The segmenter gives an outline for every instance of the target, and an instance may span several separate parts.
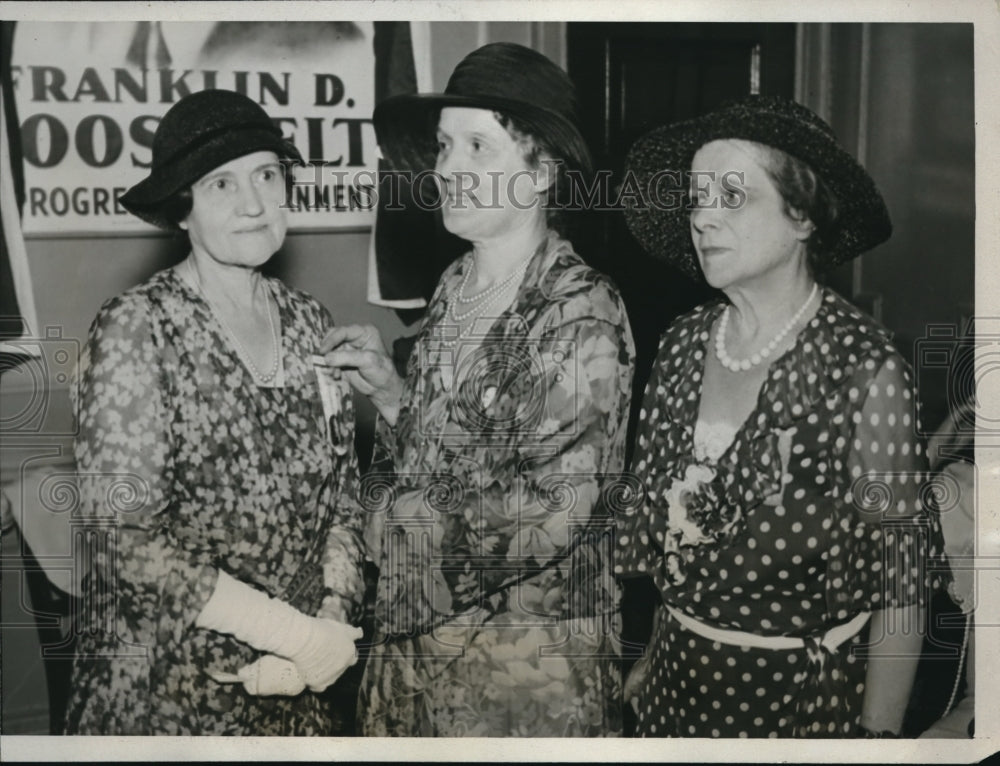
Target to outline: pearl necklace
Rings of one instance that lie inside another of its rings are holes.
[[[455,324],[460,324],[469,319],[473,319],[458,336],[462,338],[469,334],[475,323],[475,319],[484,314],[486,310],[496,303],[507,290],[522,279],[530,262],[538,250],[522,261],[514,271],[502,280],[468,298],[463,298],[462,293],[466,291],[473,269],[473,265],[467,270],[458,288],[451,296],[448,306],[448,313]],[[457,307],[459,303],[464,304],[475,304],[472,308],[463,313],[459,313]]]
[[[464,305],[468,305],[482,301],[496,292],[501,292],[505,289],[514,281],[517,276],[525,270],[530,259],[530,257],[513,272],[502,280],[493,284],[481,291],[468,297],[463,297],[474,269],[471,266],[466,272],[459,288],[455,295],[457,302]]]
[[[719,321],[715,339],[715,350],[717,358],[722,365],[733,372],[746,371],[759,364],[770,357],[799,320],[812,301],[818,290],[818,284],[814,283],[807,299],[798,310],[764,348],[753,354],[747,359],[735,360],[730,357],[725,348],[725,336],[730,315],[730,306],[726,306]]]
[[[199,293],[233,342],[239,356],[256,380],[265,385],[271,384],[278,375],[280,358],[280,340],[272,314],[271,302],[265,295],[267,316],[270,332],[273,360],[270,369],[266,372],[261,371],[254,362],[252,358],[235,333],[205,293],[200,277],[195,269],[192,261],[187,261],[189,274]]]

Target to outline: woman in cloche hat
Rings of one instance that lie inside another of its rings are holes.
[[[318,695],[355,661],[358,630],[347,624],[361,595],[361,516],[352,502],[357,470],[352,448],[353,419],[347,383],[329,385],[343,399],[340,414],[328,419],[311,358],[332,322],[320,303],[257,270],[281,247],[286,232],[285,183],[280,160],[300,157],[257,103],[233,91],[209,90],[184,97],[165,114],[154,136],[151,173],[122,197],[123,204],[140,219],[187,234],[191,251],[184,261],[104,304],[94,322],[78,367],[78,433],[75,445],[82,512],[98,524],[113,521],[114,543],[96,555],[84,575],[85,604],[68,714],[67,733],[135,735],[168,734],[325,735],[341,727],[329,700]]]
[[[752,97],[698,119],[660,128],[640,139],[630,150],[626,167],[649,192],[649,199],[626,212],[630,229],[647,250],[722,291],[724,296],[679,319],[665,332],[643,404],[634,470],[646,487],[646,502],[620,520],[616,565],[619,576],[651,576],[662,595],[649,648],[626,683],[626,697],[637,709],[640,736],[757,737],[877,737],[898,735],[921,646],[917,615],[936,576],[927,561],[942,552],[937,518],[921,506],[925,457],[919,440],[911,370],[879,324],[817,281],[825,271],[885,241],[892,231],[884,202],[867,172],[838,145],[829,127],[807,108],[783,99]],[[685,170],[690,207],[660,204],[670,184],[664,169]]]
[[[343,368],[359,390],[370,395],[380,414],[379,443],[392,481],[385,510],[372,516],[369,551],[381,551],[375,641],[362,682],[359,715],[365,735],[500,736],[604,736],[621,732],[621,689],[612,622],[617,603],[610,578],[610,517],[598,511],[598,498],[621,468],[634,350],[622,300],[609,279],[587,267],[555,229],[553,217],[570,173],[586,171],[590,158],[575,122],[572,84],[564,72],[541,54],[516,44],[491,44],[470,53],[456,68],[444,93],[394,97],[377,106],[373,119],[382,150],[400,171],[436,169],[442,193],[444,226],[470,243],[471,250],[446,270],[428,307],[404,380],[398,378],[375,328],[351,327],[332,330],[327,341],[329,363]]]

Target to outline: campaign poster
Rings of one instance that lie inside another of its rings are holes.
[[[303,230],[370,227],[374,214],[378,153],[371,118],[374,105],[373,22],[308,21],[138,22],[94,22],[20,22],[15,30],[12,72],[25,170],[24,232],[28,235],[135,233],[153,229],[123,209],[118,199],[132,185],[146,176],[151,165],[153,136],[162,115],[179,99],[198,90],[220,88],[241,92],[259,103],[311,164],[297,170],[290,200],[290,228]]]

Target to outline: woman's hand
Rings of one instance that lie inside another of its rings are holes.
[[[869,654],[860,725],[872,732],[900,732],[922,650],[924,637],[925,614],[922,607],[911,605],[887,610],[877,610],[872,613],[869,634]]]
[[[398,415],[404,382],[397,372],[378,330],[370,325],[346,325],[332,328],[327,334],[320,347],[320,353],[324,354],[327,363],[343,371],[347,379],[356,390],[369,397],[379,414],[393,427]]]
[[[301,643],[288,653],[288,657],[295,665],[306,686],[312,691],[321,692],[331,685],[350,667],[359,659],[354,642],[364,637],[361,629],[337,621],[321,618],[309,618],[310,622],[302,624]]]
[[[651,650],[647,647],[644,656],[635,663],[628,674],[625,681],[623,693],[624,700],[632,706],[637,715],[639,710],[640,693],[643,685],[651,669]]]
[[[236,675],[248,694],[259,696],[298,696],[306,687],[305,680],[295,664],[289,660],[268,654],[254,662],[239,669]]]
[[[223,571],[219,571],[215,590],[196,618],[195,627],[231,634],[241,641],[268,654],[291,660],[306,686],[313,691],[320,692],[335,682],[343,672],[357,661],[355,642],[363,637],[362,629],[334,620],[308,616],[283,601],[274,598],[232,577]]]

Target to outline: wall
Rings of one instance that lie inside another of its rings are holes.
[[[974,313],[975,259],[975,146],[973,100],[973,31],[971,25],[889,27],[877,24],[872,31],[872,81],[868,155],[871,168],[893,207],[896,230],[882,257],[865,264],[860,278],[865,289],[895,297],[887,302],[885,320],[897,329],[899,342],[912,348],[924,409],[925,426],[936,427],[943,418],[957,377],[932,365],[919,348],[946,327],[961,337]]]
[[[513,42],[537,49],[565,68],[566,61],[565,46],[565,22],[430,22],[428,26],[433,56],[431,67],[432,86],[436,90],[443,90],[453,69],[465,55],[483,45],[493,42]]]
[[[895,229],[890,240],[834,274],[834,285],[890,328],[902,353],[914,363],[923,409],[924,428],[931,430],[943,421],[956,379],[954,372],[933,364],[920,352],[930,333],[945,330],[960,338],[974,312],[975,282],[975,151],[973,31],[972,24],[822,24],[800,26],[797,98],[828,119],[844,144],[868,169],[884,195]]]

